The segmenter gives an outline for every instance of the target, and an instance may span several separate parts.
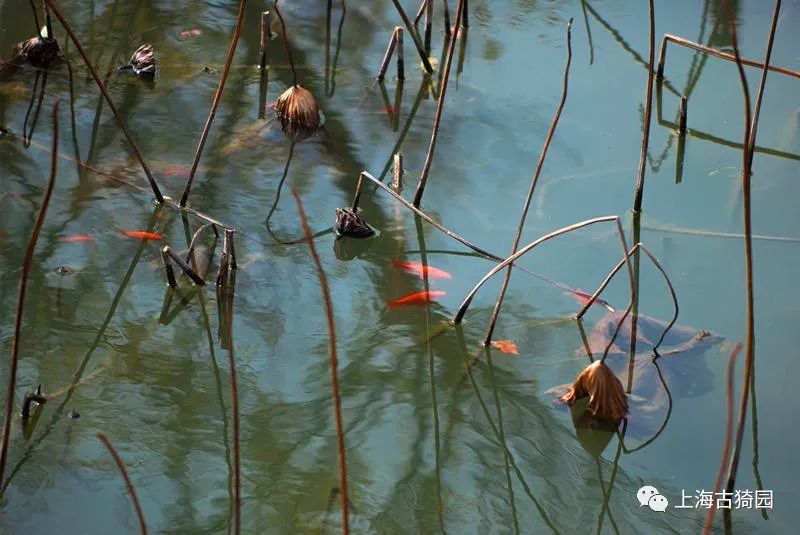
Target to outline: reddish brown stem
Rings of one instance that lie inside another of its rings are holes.
[[[131,482],[124,463],[118,453],[109,440],[103,432],[98,432],[97,436],[102,442],[112,456],[124,480],[125,484],[133,505],[139,522],[141,535],[147,535],[147,528],[134,486]]]
[[[734,403],[734,381],[735,361],[741,349],[741,344],[736,344],[731,353],[729,358],[727,370],[726,407],[727,411],[726,428],[725,436],[720,464],[713,488],[713,495],[716,496],[720,489],[725,472],[730,456],[731,444],[733,435]],[[713,523],[716,510],[716,504],[712,504],[712,506],[707,513],[703,532],[706,535],[710,534]]]
[[[203,129],[195,154],[193,163],[180,202],[180,207],[185,207],[190,193],[192,184],[197,170],[210,129],[215,117],[224,89],[230,70],[237,46],[243,22],[245,9],[247,2],[246,0],[240,0],[237,22],[234,31],[229,48],[224,68],[214,97],[209,115]]]
[[[144,158],[143,154],[130,133],[124,120],[110,97],[104,84],[83,48],[75,33],[62,14],[60,10],[52,0],[45,0],[47,5],[60,22],[75,45],[78,52],[81,56],[113,114],[118,124],[141,166],[158,203],[163,203],[164,199],[152,173]]]
[[[48,182],[36,222],[27,246],[23,263],[18,292],[8,374],[8,385],[6,394],[5,413],[2,440],[0,447],[0,484],[3,480],[7,459],[13,414],[14,396],[15,392],[21,334],[22,321],[27,284],[33,260],[33,255],[38,238],[44,223],[55,182],[57,171],[58,133],[58,112],[61,101],[56,101],[52,112],[53,132],[53,142],[51,156],[51,168]]]
[[[743,222],[745,239],[746,316],[745,355],[744,376],[735,439],[727,477],[726,491],[733,492],[741,450],[746,419],[751,380],[754,364],[754,290],[752,274],[752,235],[751,212],[751,160],[750,149],[751,127],[751,102],[749,89],[739,50],[735,19],[728,1],[724,0],[731,32],[732,44],[744,97],[745,117],[742,163]],[[780,7],[780,0],[776,4],[776,12]],[[762,77],[761,83],[762,87],[766,77]],[[766,60],[764,70],[770,62]]]
[[[328,329],[328,342],[329,358],[337,437],[338,459],[342,522],[343,533],[349,534],[349,526],[348,499],[346,461],[344,434],[344,429],[341,412],[341,402],[338,375],[338,362],[336,344],[336,337],[333,307],[329,289],[328,281],[315,247],[311,230],[308,223],[298,191],[293,190],[304,234],[319,277]]]
[[[511,253],[512,255],[517,251],[532,198],[550,145],[557,126],[567,98],[569,72],[572,58],[571,39],[572,18],[567,24],[567,58],[563,78],[562,94],[543,146],[540,152],[535,171],[527,195],[513,241]],[[490,345],[499,314],[511,276],[513,264],[510,264],[504,275],[504,277],[484,341],[485,346]]]

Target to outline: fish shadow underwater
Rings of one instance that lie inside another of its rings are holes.
[[[714,376],[707,364],[705,354],[711,348],[719,345],[726,339],[707,331],[685,326],[672,325],[656,351],[655,347],[669,323],[639,314],[637,322],[635,354],[630,392],[627,396],[628,412],[624,426],[626,437],[638,442],[653,437],[665,425],[674,400],[698,397],[712,391],[714,383]],[[629,383],[629,352],[632,336],[632,320],[630,315],[623,323],[614,342],[610,347],[605,362],[627,391]],[[586,345],[578,350],[582,354],[590,353],[595,360],[601,358],[623,313],[618,311],[608,314],[600,320],[586,339]],[[577,426],[598,426],[582,414],[583,403],[573,406],[573,420]],[[556,404],[565,405],[560,399],[572,387],[571,383],[549,388],[545,393],[553,396]],[[605,431],[613,431],[613,427],[605,425]]]

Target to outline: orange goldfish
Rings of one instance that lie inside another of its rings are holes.
[[[96,241],[94,237],[87,235],[70,235],[61,238],[61,241],[71,243],[92,242]]]
[[[430,303],[443,296],[447,293],[439,290],[431,290],[429,291],[423,291],[412,293],[400,298],[393,300],[387,302],[387,305],[391,308],[415,305],[422,305]]]
[[[430,278],[435,279],[452,279],[452,275],[445,271],[431,266],[427,266],[417,262],[401,262],[393,259],[392,263],[394,267],[419,276],[422,277],[426,275]]]
[[[496,340],[491,342],[492,347],[493,347],[504,353],[507,353],[515,355],[519,355],[519,352],[517,346],[514,341],[508,340]]]
[[[145,231],[121,231],[120,234],[125,237],[143,240],[153,240],[155,241],[163,239],[163,236],[159,234]]]

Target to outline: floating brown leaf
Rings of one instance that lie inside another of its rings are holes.
[[[610,369],[602,362],[598,360],[587,366],[578,376],[566,394],[560,398],[560,401],[573,405],[577,400],[588,396],[587,410],[597,417],[610,422],[618,423],[628,413],[628,406],[623,385]]]
[[[275,109],[279,116],[291,122],[306,128],[317,128],[320,123],[320,116],[317,103],[312,93],[298,84],[291,87],[282,93],[277,100],[275,105]]]

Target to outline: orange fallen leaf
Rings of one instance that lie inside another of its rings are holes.
[[[492,346],[502,352],[515,355],[520,355],[516,344],[511,340],[496,340],[491,343]]]

